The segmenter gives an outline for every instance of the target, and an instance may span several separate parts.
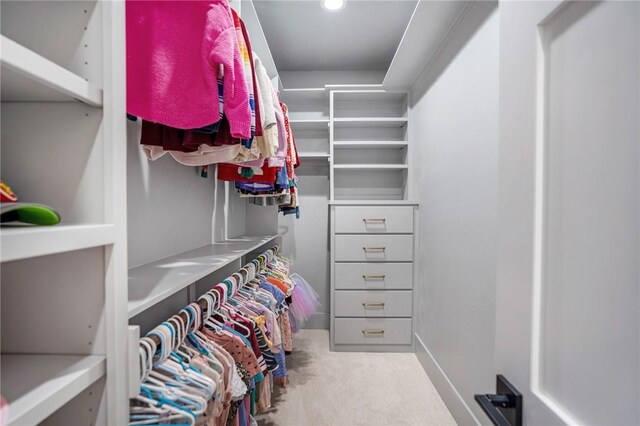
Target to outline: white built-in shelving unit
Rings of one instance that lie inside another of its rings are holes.
[[[61,213],[62,224],[49,227],[1,227],[0,233],[2,312],[1,371],[0,392],[8,402],[8,425],[53,424],[124,424],[127,418],[126,377],[126,290],[126,153],[124,89],[125,70],[124,3],[103,1],[4,2],[0,5],[1,25],[0,48],[2,117],[1,144],[2,178],[16,193],[21,201],[45,203]]]
[[[331,190],[330,211],[331,271],[331,302],[330,337],[332,351],[411,351],[413,346],[413,280],[415,269],[413,260],[416,244],[413,234],[417,223],[417,204],[411,200],[410,176],[411,154],[408,130],[408,96],[406,92],[394,92],[375,87],[332,87],[330,93],[330,174]]]
[[[342,89],[330,91],[331,100],[330,129],[331,197],[332,201],[341,200],[409,200],[409,178],[408,109],[407,93],[403,92],[390,92],[379,89]]]
[[[417,203],[411,199],[410,170],[411,147],[409,143],[408,96],[406,92],[387,91],[380,85],[338,85],[310,88],[286,88],[283,92],[302,165],[297,171],[303,204],[312,203],[316,208],[307,221],[305,215],[295,228],[303,235],[324,234],[319,228],[326,216],[321,206],[329,209],[330,220],[325,231],[330,237],[329,315],[325,322],[317,322],[321,326],[328,323],[331,333],[331,349],[338,351],[410,351],[412,347],[412,314],[415,240],[413,234],[417,221]],[[317,241],[293,237],[295,244],[309,251],[317,251]],[[304,190],[308,185],[315,193],[307,199]],[[328,180],[322,184],[323,174]],[[283,220],[285,227],[292,225]]]

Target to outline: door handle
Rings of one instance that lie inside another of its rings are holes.
[[[383,336],[384,334],[384,330],[380,329],[382,330],[362,330],[362,332],[365,337],[368,336]]]
[[[522,419],[523,399],[521,394],[503,375],[498,375],[496,379],[496,394],[477,394],[474,398],[495,426],[522,426]]]
[[[374,308],[383,309],[385,305],[385,303],[367,303],[363,302],[362,305],[364,309]]]
[[[369,222],[376,222],[385,223],[386,221],[386,219],[384,218],[363,218],[363,223],[364,221],[366,225]]]

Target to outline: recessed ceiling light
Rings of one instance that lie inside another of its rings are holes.
[[[342,9],[345,5],[345,0],[322,0],[322,4],[324,9],[331,11],[336,11]]]

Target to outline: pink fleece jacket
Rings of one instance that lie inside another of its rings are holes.
[[[127,112],[146,120],[182,129],[198,128],[217,122],[220,118],[219,96],[217,82],[217,75],[221,64],[224,73],[223,88],[224,112],[229,122],[232,136],[238,138],[251,138],[251,114],[248,91],[234,24],[227,0],[168,1],[164,0],[126,0],[127,36]]]

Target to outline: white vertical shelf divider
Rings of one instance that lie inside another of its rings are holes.
[[[334,108],[335,102],[334,95],[334,91],[331,91],[330,94],[329,115],[330,119],[329,124],[329,150],[330,156],[329,160],[330,168],[329,173],[330,195],[330,201],[335,199],[334,177],[335,155],[335,149],[334,145],[335,141],[334,120]]]
[[[123,424],[128,422],[128,384],[127,380],[128,368],[128,321],[127,306],[128,298],[127,273],[128,269],[127,246],[127,165],[126,96],[126,73],[125,6],[124,2],[101,1],[103,16],[103,85],[105,89],[105,102],[103,110],[103,120],[105,147],[105,220],[114,225],[114,244],[105,249],[105,303],[107,370],[107,414],[109,424]]]
[[[17,194],[28,202],[33,194],[47,193],[61,205],[63,223],[52,227],[6,228],[1,229],[3,282],[3,308],[13,306],[33,308],[29,300],[31,284],[17,277],[45,277],[49,280],[38,291],[50,298],[51,303],[38,306],[37,324],[22,324],[26,327],[48,328],[42,317],[55,324],[62,309],[73,313],[78,328],[64,330],[70,334],[31,342],[3,328],[3,348],[12,352],[2,355],[2,393],[8,399],[9,424],[88,424],[107,425],[128,423],[127,361],[127,285],[125,74],[125,2],[96,0],[84,2],[3,2],[1,45],[3,119],[9,119],[2,133],[2,154],[9,160],[28,169],[29,164],[19,164],[32,157],[35,164],[44,164],[50,158],[34,145],[19,143],[28,135],[46,134],[61,152],[57,161],[70,161],[68,168],[78,167],[64,176],[39,176],[48,171],[33,171],[38,185],[20,183],[14,166],[6,183],[24,185]],[[83,37],[77,46],[60,42],[60,34],[73,29]],[[64,126],[86,130],[70,142]],[[91,274],[81,265],[74,267],[75,258],[91,261]],[[88,289],[95,298],[89,303],[76,296]],[[57,188],[44,178],[62,179]],[[78,150],[79,156],[66,155],[69,149]],[[51,132],[44,122],[60,127]],[[80,277],[77,282],[70,281],[76,274]],[[25,112],[32,115],[22,121]],[[92,307],[89,313],[82,303]],[[24,31],[24,26],[38,29]]]

